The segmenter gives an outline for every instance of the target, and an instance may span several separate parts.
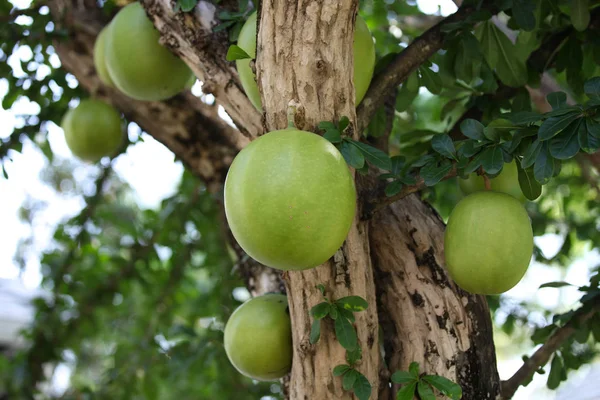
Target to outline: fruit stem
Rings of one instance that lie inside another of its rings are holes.
[[[484,183],[485,187],[486,192],[487,191],[491,190],[491,181],[487,174],[483,174]]]
[[[297,112],[300,105],[300,104],[293,100],[291,100],[288,104],[287,114],[288,128],[289,129],[291,129],[296,128],[295,121],[295,117]]]

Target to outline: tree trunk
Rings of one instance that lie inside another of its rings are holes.
[[[373,385],[372,399],[394,399],[397,387],[390,387],[389,376],[398,369],[406,370],[411,361],[420,362],[421,372],[443,375],[461,384],[466,400],[494,399],[499,391],[490,317],[485,298],[463,292],[449,279],[444,268],[443,247],[443,224],[433,209],[412,195],[382,210],[369,221],[356,220],[342,249],[326,264],[308,271],[288,273],[285,279],[293,324],[294,358],[288,397],[294,400],[352,399],[353,395],[342,390],[340,378],[333,377],[331,369],[345,360],[345,351],[335,339],[332,326],[324,324],[320,343],[309,344],[310,320],[309,309],[322,300],[315,284],[324,284],[331,299],[358,294],[369,301],[369,309],[357,314],[356,327],[364,358],[357,367]],[[223,43],[207,43],[223,39],[209,31],[217,23],[215,13],[173,14],[171,0],[146,0],[142,2],[165,38],[164,43],[184,59],[200,77],[206,79],[217,100],[233,118],[241,133],[219,120],[215,109],[189,94],[183,94],[165,102],[139,102],[127,98],[115,90],[103,87],[95,75],[91,56],[94,37],[105,22],[96,10],[82,9],[78,0],[56,0],[50,3],[53,14],[71,33],[69,41],[57,45],[57,51],[65,67],[76,76],[85,89],[112,103],[150,134],[169,148],[198,176],[205,181],[219,201],[226,171],[235,153],[251,138],[261,133],[260,115],[246,106],[249,102],[239,89],[235,69],[224,61]],[[350,0],[327,1],[281,0],[262,2],[257,69],[265,111],[264,123],[269,130],[285,128],[290,101],[297,109],[295,120],[297,127],[313,131],[318,122],[348,116],[352,127],[356,126],[352,80],[352,39],[357,2]],[[280,274],[249,259],[233,244],[240,258],[239,268],[251,292],[255,294],[283,290]],[[358,193],[365,193],[372,179],[358,179]],[[64,10],[71,10],[76,18],[61,20]],[[199,7],[212,7],[202,0]]]

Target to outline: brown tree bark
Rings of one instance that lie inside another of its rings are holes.
[[[309,309],[321,300],[315,284],[324,283],[331,299],[357,294],[367,299],[370,309],[357,314],[356,326],[363,352],[363,360],[357,367],[375,387],[371,399],[393,399],[397,388],[390,388],[389,375],[399,369],[405,370],[412,361],[420,362],[422,372],[442,375],[461,383],[465,399],[477,400],[498,397],[499,387],[489,312],[484,298],[464,293],[448,278],[443,263],[443,225],[433,209],[412,195],[380,211],[369,221],[356,220],[345,245],[327,264],[308,271],[288,273],[286,281],[293,324],[294,358],[289,397],[294,400],[349,399],[354,397],[341,389],[341,379],[332,377],[331,368],[344,361],[345,351],[334,338],[332,326],[324,325],[320,342],[314,346],[309,344],[310,322]],[[179,95],[169,101],[152,103],[137,102],[101,85],[94,73],[91,52],[94,38],[105,21],[95,10],[82,9],[78,0],[54,0],[51,10],[58,20],[64,10],[84,13],[63,22],[71,33],[70,40],[56,46],[63,65],[75,75],[84,88],[115,105],[146,131],[168,147],[219,196],[226,171],[235,153],[248,142],[244,136],[254,137],[263,131],[260,115],[243,104],[250,104],[241,91],[234,68],[224,60],[225,41],[209,29],[216,24],[215,13],[174,14],[170,0],[146,0],[142,2],[165,38],[164,43],[187,62],[232,116],[241,133],[221,121],[215,110],[190,94]],[[352,63],[352,35],[357,2],[352,0],[326,1],[282,1],[262,3],[257,70],[266,112],[264,123],[270,130],[286,127],[289,102],[297,106],[296,122],[300,128],[313,130],[318,122],[348,116],[353,126],[357,126],[351,77]],[[282,289],[279,274],[248,259],[234,246],[241,256],[239,267],[251,291],[256,294]],[[362,179],[357,182],[360,194],[367,193],[372,180]],[[378,342],[380,326],[383,332],[383,343]],[[386,351],[382,360],[380,345]]]

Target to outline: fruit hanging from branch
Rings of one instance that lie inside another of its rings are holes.
[[[108,71],[106,64],[105,51],[106,53],[106,43],[110,24],[104,28],[100,33],[97,38],[95,43],[93,53],[94,59],[94,63],[96,70],[98,76],[102,83],[110,87],[114,87],[114,83]]]
[[[302,270],[318,266],[328,260],[340,247],[348,234],[356,210],[356,193],[353,178],[342,155],[329,141],[314,133],[289,128],[271,132],[252,142],[237,155],[230,168],[225,183],[225,209],[229,225],[234,236],[240,245],[251,257],[267,266],[283,270]]]
[[[505,193],[511,195],[521,202],[525,202],[526,199],[521,190],[518,179],[518,171],[516,161],[513,160],[512,162],[504,164],[502,171],[495,177],[490,179],[491,183],[491,189],[495,191]],[[460,187],[464,194],[468,195],[477,192],[485,190],[485,183],[483,177],[474,173],[465,179],[461,178],[458,179]]]

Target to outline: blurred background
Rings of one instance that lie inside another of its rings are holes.
[[[14,385],[27,385],[26,367],[38,357],[54,360],[43,371],[49,378],[44,394],[51,398],[109,398],[144,399],[278,399],[279,384],[259,384],[239,375],[229,364],[222,348],[222,325],[232,310],[250,296],[235,269],[236,259],[226,247],[218,220],[217,207],[200,182],[184,170],[170,151],[130,122],[127,127],[130,146],[114,160],[105,159],[98,165],[83,164],[71,155],[59,125],[60,111],[77,104],[81,93],[73,76],[60,71],[60,61],[49,44],[35,45],[41,39],[28,37],[13,47],[6,39],[6,26],[0,28],[4,42],[0,47],[0,138],[7,142],[16,130],[22,132],[19,146],[0,155],[0,351],[0,397]],[[552,321],[552,316],[577,308],[581,293],[577,288],[587,285],[600,264],[598,188],[588,184],[582,164],[572,161],[564,165],[560,176],[545,187],[541,199],[526,204],[534,225],[536,253],[525,278],[505,295],[490,297],[500,375],[505,380],[521,366],[523,355],[531,354],[538,344],[531,336]],[[361,11],[375,35],[380,56],[404,45],[424,29],[424,23],[457,10],[451,0],[422,0],[414,2],[361,2]],[[426,133],[443,131],[460,115],[466,102],[457,101],[455,92],[435,97],[423,87],[410,106],[398,113],[391,141],[393,152],[407,152],[431,138]],[[517,392],[516,399],[600,399],[598,347],[589,333],[585,338],[570,341],[562,351],[571,355],[567,380],[556,392],[546,388],[547,373],[535,375],[531,383]],[[462,195],[454,178],[423,193],[445,219]],[[35,21],[44,24],[49,35],[54,31],[44,6]],[[24,14],[13,22],[26,32],[35,20]],[[200,81],[191,91],[211,103],[211,96],[203,95]],[[567,286],[539,288],[543,283],[564,280]],[[72,268],[62,281],[53,280],[61,268]],[[27,8],[29,0],[12,0],[11,7]],[[33,95],[28,90],[31,84],[46,88]],[[58,293],[58,304],[45,302]],[[36,349],[23,351],[34,340]],[[88,293],[88,285],[97,288]]]

